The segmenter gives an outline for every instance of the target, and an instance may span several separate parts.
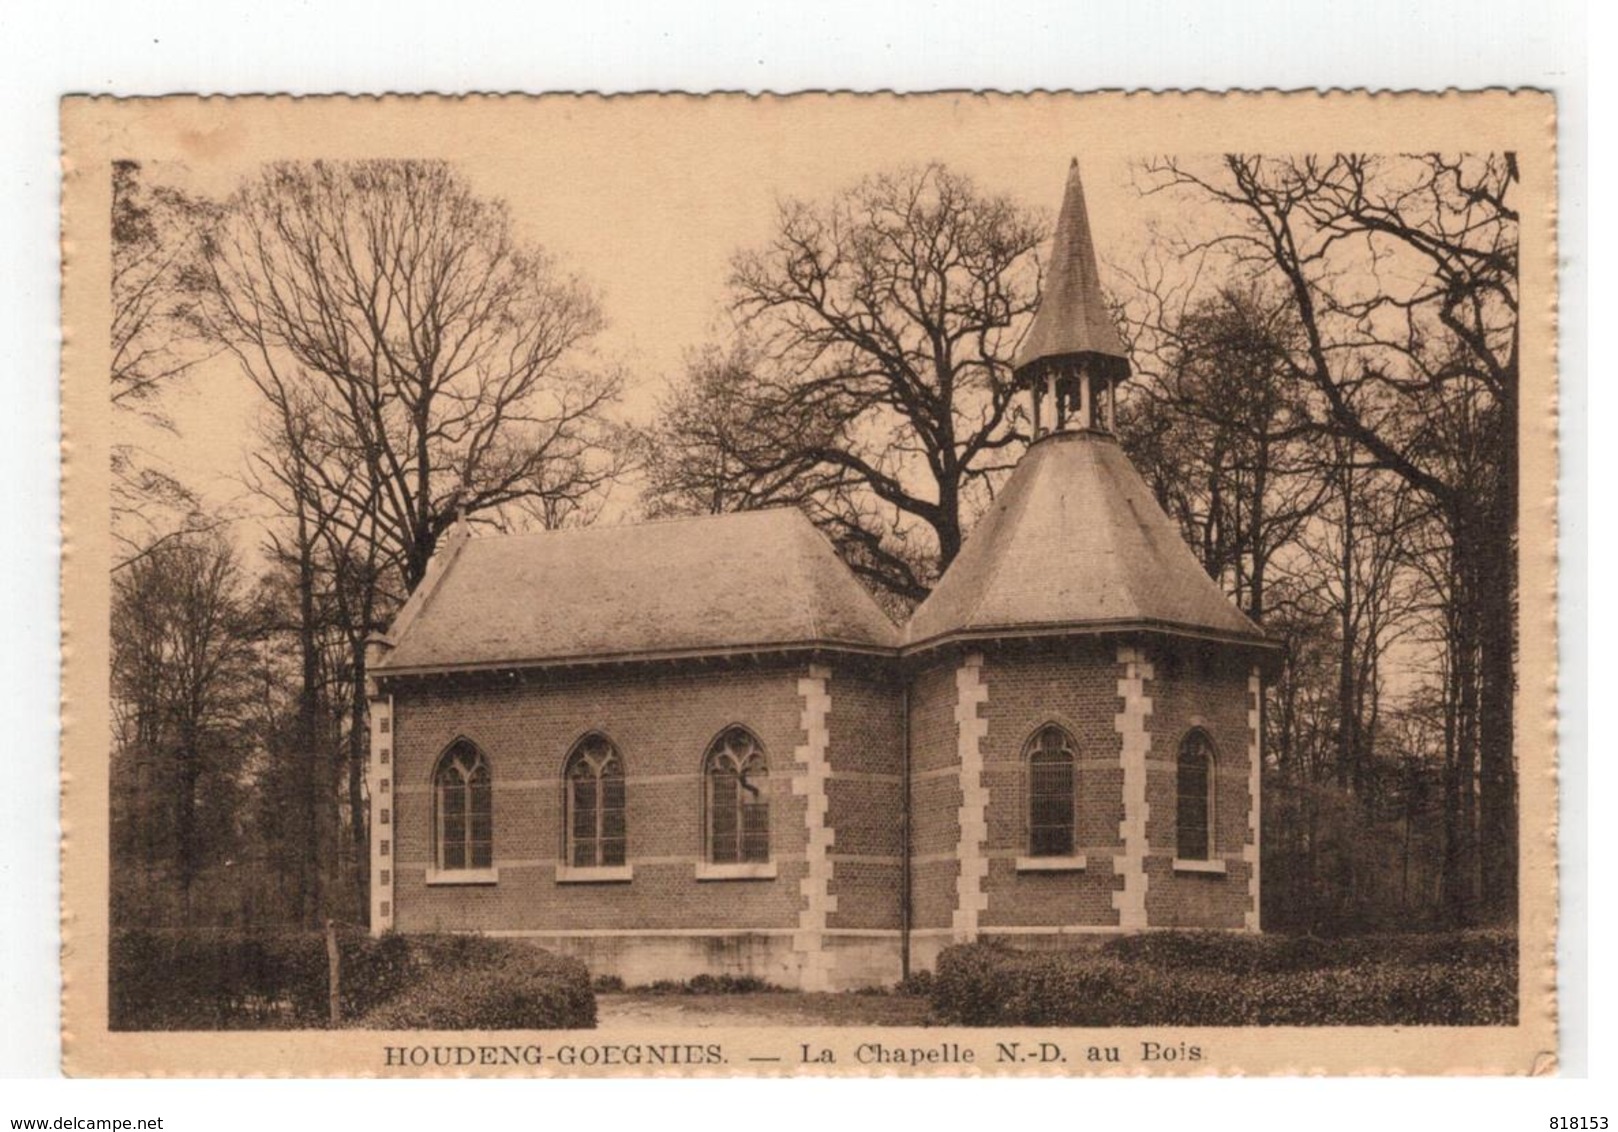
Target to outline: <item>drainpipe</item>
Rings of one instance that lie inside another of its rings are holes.
[[[910,690],[908,680],[901,689],[902,763],[902,801],[901,818],[902,856],[900,941],[901,945],[901,977],[908,980],[911,971],[912,867],[912,847],[911,824],[912,794],[911,787]]]

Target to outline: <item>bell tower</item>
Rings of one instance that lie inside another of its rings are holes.
[[[1126,454],[1115,432],[1118,386],[1131,375],[1125,349],[1103,297],[1079,167],[1070,166],[1038,310],[1014,359],[1015,378],[1030,397],[1036,436],[926,600],[914,611],[905,632],[912,767],[944,776],[954,789],[913,807],[911,828],[919,843],[955,846],[951,862],[910,866],[919,953],[948,941],[1002,936],[1013,946],[1065,946],[1075,933],[1180,928],[1259,931],[1263,664],[1275,647],[1209,577]]]
[[[1054,237],[1045,290],[1031,326],[1015,357],[1015,378],[1030,393],[1035,439],[1058,432],[1088,431],[1115,432],[1117,386],[1129,377],[1130,364],[1100,290],[1098,268],[1077,158],[1072,159]]]

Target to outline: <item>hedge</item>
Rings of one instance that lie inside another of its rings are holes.
[[[1476,930],[1469,931],[1353,936],[1327,939],[1308,935],[1252,935],[1207,931],[1153,931],[1113,937],[1101,946],[1102,954],[1128,962],[1139,962],[1178,967],[1213,968],[1251,973],[1312,970],[1364,962],[1396,962],[1415,965],[1438,962],[1468,967],[1515,966],[1517,959],[1517,938],[1511,931]]]
[[[594,1028],[596,1021],[596,1004],[588,970],[580,960],[558,956],[518,942],[454,936],[411,938],[414,960],[410,982],[397,996],[359,1020],[358,1026],[368,1029],[441,1029],[474,1030]]]
[[[186,1030],[322,1026],[329,1022],[328,959],[324,932],[262,934],[217,930],[124,929],[111,934],[109,958],[109,1028],[116,1030]],[[355,930],[338,933],[341,976],[340,1008],[345,1019],[363,1014],[395,994],[404,984],[408,960],[406,942],[396,935],[374,938]]]
[[[703,973],[684,981],[663,979],[636,989],[652,994],[683,995],[722,995],[779,992],[785,989],[756,976],[724,974],[715,975]]]
[[[1456,933],[1324,941],[1307,937],[1246,937],[1215,933],[1158,933],[1121,937],[1097,947],[1054,952],[1019,951],[989,943],[950,947],[941,955],[932,993],[933,1010],[942,1023],[980,1026],[1031,1025],[1090,1027],[1164,1025],[1195,1026],[1288,1025],[1509,1025],[1517,1019],[1516,943],[1505,933]]]
[[[594,1025],[595,1004],[583,966],[517,942],[462,935],[384,936],[377,938],[352,930],[338,933],[342,1025],[435,1028],[553,1028]],[[112,933],[109,958],[109,1027],[115,1030],[195,1030],[320,1027],[329,1025],[328,971],[325,933],[247,933],[226,931],[125,929]],[[381,1012],[384,1004],[398,1008],[393,1016]],[[389,1017],[413,1019],[395,1023]]]

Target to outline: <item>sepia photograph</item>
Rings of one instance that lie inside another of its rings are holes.
[[[461,1074],[1318,1072],[1539,1073],[1555,1065],[1555,107],[1549,96],[1495,92],[1439,98],[1281,95],[69,100],[65,105],[66,811],[76,816],[63,874],[68,1072]]]

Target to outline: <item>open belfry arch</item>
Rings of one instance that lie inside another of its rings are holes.
[[[1064,945],[1075,937],[1163,928],[1258,930],[1262,664],[1272,646],[1201,568],[1115,438],[1119,390],[1131,368],[1103,298],[1078,164],[1072,165],[1057,225],[1042,302],[1014,362],[1034,423],[1034,440],[932,593],[902,628],[893,624],[799,511],[777,510],[500,538],[451,534],[389,632],[372,644],[372,927],[378,931],[478,931],[529,938],[633,982],[727,972],[815,990],[890,983],[953,943],[994,937],[1029,946]],[[461,736],[474,740],[492,772],[492,860],[447,869],[431,765]],[[561,780],[579,735],[611,736],[617,769],[609,786]],[[706,758],[718,734],[746,734],[747,758]],[[592,838],[611,841],[611,855],[577,853]]]

